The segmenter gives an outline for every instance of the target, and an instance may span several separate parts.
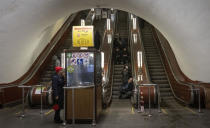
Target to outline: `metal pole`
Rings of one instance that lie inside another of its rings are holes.
[[[66,89],[64,87],[64,108],[63,117],[64,123],[63,121],[63,126],[66,126],[66,115],[65,117],[66,109]]]
[[[74,106],[75,106],[74,103],[74,88],[72,88],[72,125],[73,127],[75,123],[75,119]]]
[[[160,106],[160,94],[159,85],[158,87],[158,112],[161,113]]]
[[[43,114],[42,107],[43,107],[42,104],[42,84],[41,87],[41,105],[40,114],[42,115]]]
[[[140,113],[141,112],[140,107],[140,90],[138,88],[137,93],[138,96],[137,97],[138,111],[136,112]]]
[[[24,118],[25,117],[24,112],[24,86],[22,89],[22,113],[21,117]]]
[[[199,103],[199,113],[201,113],[201,109],[200,100],[200,84],[199,87],[198,91],[199,95],[199,99],[198,97]]]
[[[151,117],[152,116],[151,113],[151,109],[150,96],[150,85],[148,89],[149,93],[149,115],[147,116]]]
[[[96,118],[95,120],[96,116],[95,118],[96,114],[95,109],[95,104],[96,106],[95,102],[96,98],[95,100],[95,93],[96,95],[95,90],[96,89],[94,85],[93,90],[93,117],[92,126],[96,126]]]

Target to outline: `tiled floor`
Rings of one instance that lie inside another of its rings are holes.
[[[147,115],[142,113],[138,113],[137,110],[133,109],[131,105],[129,100],[115,100],[109,108],[103,111],[101,115],[100,119],[97,123],[97,128],[210,128],[210,110],[203,110],[203,113],[197,113],[197,109],[193,109],[185,107],[180,108],[176,109],[162,109],[162,113],[158,113],[158,109],[152,109],[152,117],[148,117]],[[17,116],[20,115],[21,106],[20,105],[10,108],[5,108],[0,110],[0,128],[61,128],[64,126],[57,124],[53,124],[53,116],[54,112],[49,113],[49,110],[44,109],[44,115],[40,117],[40,109],[26,109],[26,117],[23,119],[21,119]],[[92,127],[91,124],[77,124],[73,127],[85,128]],[[72,127],[69,123],[66,127]]]

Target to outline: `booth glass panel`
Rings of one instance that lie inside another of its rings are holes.
[[[94,85],[94,53],[92,52],[73,52],[71,53],[66,53],[66,57],[67,75],[67,86],[83,86]]]

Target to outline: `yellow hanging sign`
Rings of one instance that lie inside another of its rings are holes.
[[[93,26],[73,26],[73,31],[72,29],[73,33],[72,37],[73,39],[73,47],[94,47],[93,31]]]

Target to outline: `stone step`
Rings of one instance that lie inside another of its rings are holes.
[[[164,72],[150,72],[149,74],[152,76],[162,75],[166,75],[166,73]]]
[[[115,86],[111,88],[113,89],[111,90],[115,91],[119,91],[120,90],[120,86]]]
[[[51,78],[41,78],[41,82],[48,82],[52,80]]]
[[[168,84],[168,80],[151,80],[156,84]]]
[[[54,74],[56,72],[54,71],[49,70],[48,72],[48,70],[44,72],[47,74]]]
[[[160,88],[160,92],[171,92],[171,88]]]
[[[173,96],[172,92],[161,92],[160,90],[160,94],[161,98],[164,97]]]
[[[156,55],[158,56],[146,56],[147,59],[160,59],[160,56]]]
[[[168,84],[158,84],[159,88],[170,88],[170,85]]]
[[[112,95],[116,95],[119,96],[120,95],[120,91],[112,91]]]
[[[122,68],[114,68],[114,71],[122,71],[124,69]]]
[[[158,76],[151,76],[151,80],[167,80],[167,76],[165,75],[161,75],[163,76],[160,75]]]
[[[116,82],[122,82],[122,79],[117,79],[115,77],[113,81]]]
[[[116,79],[122,79],[122,75],[121,74],[119,75],[114,75],[113,78]]]
[[[119,99],[119,96],[117,95],[112,95],[112,99]]]
[[[50,74],[44,73],[44,75],[43,73],[41,77],[44,78],[52,78],[52,74]]]
[[[161,65],[151,65],[147,67],[150,69],[163,69],[165,68]]]
[[[160,59],[147,59],[148,64],[149,63],[151,63],[156,62],[154,63],[158,62],[162,62],[161,61]]]
[[[151,57],[159,57],[160,59],[160,55],[158,54],[145,54],[146,56],[146,58]]]
[[[119,68],[123,68],[125,66],[123,65],[114,65],[114,69],[115,67]]]
[[[121,71],[116,71],[115,70],[114,75],[119,75],[123,72]]]
[[[151,69],[148,67],[149,68],[149,72],[165,72],[165,70],[163,69]]]
[[[113,84],[113,88],[115,86],[120,86],[124,83],[120,82],[114,82]]]
[[[162,100],[175,100],[174,96],[168,96],[166,97],[161,97]]]

